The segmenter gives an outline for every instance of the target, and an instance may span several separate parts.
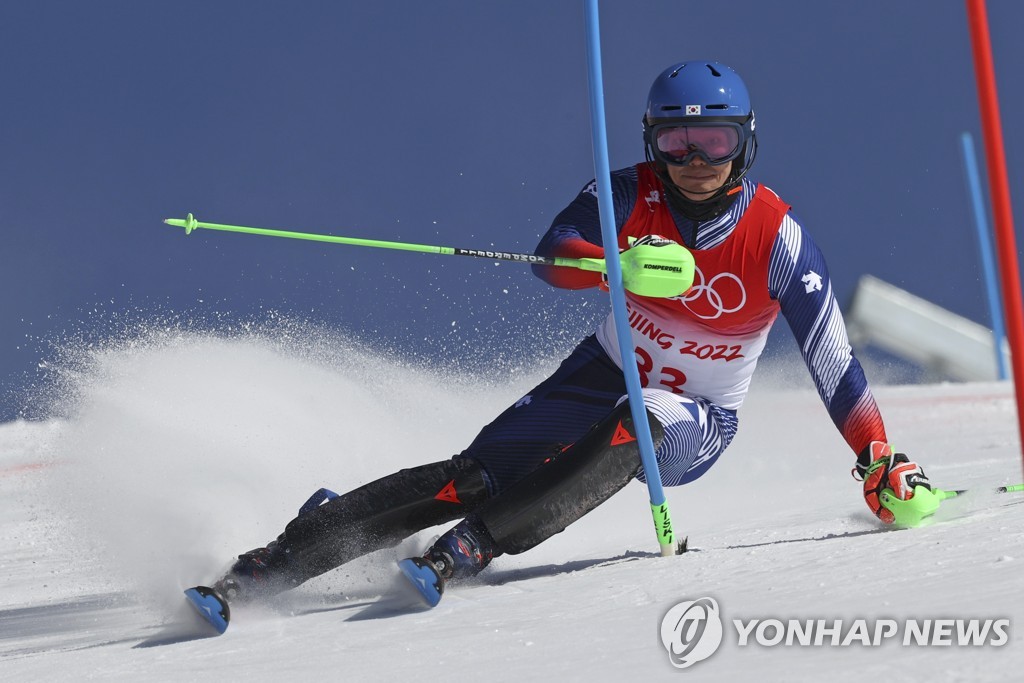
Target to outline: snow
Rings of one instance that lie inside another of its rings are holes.
[[[849,681],[1013,681],[1024,663],[1024,639],[1017,624],[1024,597],[1024,494],[994,494],[994,487],[1022,480],[1013,393],[1006,383],[875,387],[893,443],[920,461],[937,486],[973,490],[943,505],[934,523],[912,530],[884,530],[870,515],[849,472],[853,459],[812,390],[779,381],[791,369],[764,367],[741,414],[740,435],[706,477],[668,493],[676,531],[689,537],[691,553],[658,558],[645,487],[635,482],[588,517],[525,555],[500,557],[476,580],[453,588],[433,611],[392,613],[377,598],[390,590],[396,557],[421,551],[442,527],[325,575],[263,607],[235,608],[230,630],[221,638],[175,639],[190,621],[180,589],[215,578],[233,555],[273,539],[310,493],[323,485],[341,492],[399,468],[446,458],[466,445],[477,429],[527,390],[551,365],[489,382],[411,367],[343,343],[298,349],[257,335],[224,337],[172,331],[146,340],[90,348],[59,370],[51,421],[0,424],[0,680],[307,680],[319,677],[377,680],[403,675],[494,681],[550,680]],[[897,637],[875,646],[740,646],[733,620],[895,620],[1010,619],[1009,640],[1002,646],[903,645]],[[725,636],[716,654],[683,670],[672,667],[660,638],[661,619],[674,604],[707,596],[721,606]]]

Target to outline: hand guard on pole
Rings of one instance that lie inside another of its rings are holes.
[[[694,277],[695,266],[692,254],[682,245],[659,235],[648,235],[638,239],[630,238],[628,247],[620,253],[619,260],[621,265],[624,288],[635,295],[656,298],[668,298],[682,295],[691,288]],[[602,284],[603,288],[607,289],[607,284]]]
[[[863,494],[868,506],[881,521],[887,524],[895,523],[916,526],[920,519],[934,511],[929,503],[927,510],[920,510],[920,518],[903,520],[899,518],[899,512],[906,508],[899,502],[912,500],[918,493],[923,498],[931,498],[932,487],[922,468],[902,453],[893,453],[890,445],[879,441],[873,441],[859,454],[854,476],[863,480]]]

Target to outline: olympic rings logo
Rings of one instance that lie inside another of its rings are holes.
[[[730,272],[719,273],[707,281],[699,267],[694,268],[694,284],[685,294],[672,298],[679,301],[692,313],[699,318],[706,320],[715,320],[726,314],[736,313],[743,308],[747,299],[747,294],[740,278]]]

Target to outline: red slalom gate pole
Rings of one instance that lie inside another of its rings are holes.
[[[1024,341],[1024,313],[1008,177],[1006,169],[1004,146],[985,0],[966,0],[966,4],[977,86],[995,229],[995,238],[1003,296],[1004,311],[1009,342],[1021,443],[1024,448]],[[1024,467],[1024,451],[1022,451],[1022,467]]]

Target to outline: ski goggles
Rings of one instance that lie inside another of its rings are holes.
[[[687,165],[695,158],[699,157],[711,165],[720,165],[738,157],[743,148],[743,127],[737,123],[725,122],[714,123],[664,124],[654,126],[650,131],[651,146],[656,159],[665,163],[675,165]]]

